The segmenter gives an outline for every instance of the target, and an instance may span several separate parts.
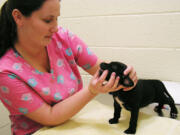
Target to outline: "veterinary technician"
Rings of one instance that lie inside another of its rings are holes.
[[[86,45],[83,41],[74,34],[63,28],[57,26],[57,20],[60,15],[60,0],[7,0],[1,8],[0,19],[0,94],[0,98],[5,107],[9,110],[12,130],[12,135],[29,135],[35,132],[43,126],[55,126],[65,122],[77,113],[90,101],[97,95],[101,93],[106,93],[117,90],[124,87],[118,85],[119,77],[115,78],[115,74],[113,73],[109,81],[105,84],[103,83],[107,75],[107,71],[104,71],[102,75],[98,76],[99,65],[101,61],[97,57]],[[78,70],[78,65],[87,72],[93,76],[87,87],[83,87],[81,76]],[[135,70],[132,66],[128,66],[125,72],[126,75],[129,74],[134,83],[137,84],[137,78]],[[130,90],[134,87],[127,88],[124,90]]]

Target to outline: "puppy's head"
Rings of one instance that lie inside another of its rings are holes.
[[[127,67],[125,64],[118,62],[104,63],[104,62],[100,64],[100,68],[99,75],[100,75],[102,74],[104,70],[108,70],[108,74],[106,78],[107,82],[109,80],[112,73],[114,72],[116,73],[116,77],[119,76],[120,78],[119,84],[124,86],[126,87],[130,87],[134,85],[133,81],[129,78],[129,75],[124,76],[126,75],[124,75],[124,71]]]

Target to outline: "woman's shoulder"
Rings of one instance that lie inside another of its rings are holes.
[[[18,67],[18,64],[20,64],[20,60],[19,62],[18,57],[20,57],[18,54],[13,51],[13,49],[9,49],[4,55],[4,57],[3,55],[0,59],[0,73],[3,72],[5,72],[10,71],[11,73],[11,70],[14,70],[12,69]]]
[[[65,49],[70,48],[70,47],[72,36],[73,35],[72,32],[71,32],[67,29],[60,26],[59,25],[58,30],[57,32],[53,34],[51,43],[48,45],[48,48],[53,48],[51,49],[58,48],[57,50],[62,49],[60,50]]]
[[[63,27],[60,26],[59,25],[58,30],[55,34],[54,32],[53,39],[57,40],[61,40],[59,39],[63,40],[67,40],[72,37],[73,33],[71,32],[67,29]]]

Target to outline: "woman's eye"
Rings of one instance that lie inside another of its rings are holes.
[[[44,20],[44,22],[49,23],[52,21],[50,20]]]

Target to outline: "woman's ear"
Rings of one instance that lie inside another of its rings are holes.
[[[14,9],[12,12],[12,16],[17,26],[22,26],[23,24],[23,20],[24,16],[23,15],[18,9]]]

